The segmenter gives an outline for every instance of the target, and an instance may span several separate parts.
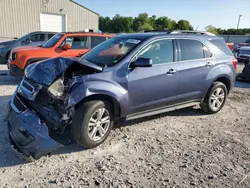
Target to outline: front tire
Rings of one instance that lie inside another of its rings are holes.
[[[80,145],[88,149],[93,148],[99,145],[105,141],[112,129],[114,121],[112,120],[114,119],[113,114],[113,109],[109,102],[96,100],[94,101],[89,101],[85,102],[77,109],[76,110],[75,116],[74,116],[71,128],[72,135],[75,141]]]
[[[228,90],[227,92],[227,88],[223,83],[219,82],[214,82],[213,84],[206,95],[206,96],[204,100],[200,105],[202,110],[207,113],[212,114],[219,112],[223,107],[226,101]]]

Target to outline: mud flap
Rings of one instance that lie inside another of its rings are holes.
[[[46,124],[42,123],[40,119],[36,114],[36,113],[28,109],[23,112],[19,114],[15,112],[12,108],[8,119],[9,136],[11,144],[16,152],[18,152],[20,156],[28,161],[32,161],[50,153],[64,146],[60,144],[49,137],[49,133],[48,128]]]

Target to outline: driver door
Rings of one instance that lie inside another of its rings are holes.
[[[170,39],[164,39],[162,40],[158,40],[148,45],[140,51],[133,61],[134,61],[138,58],[148,58],[152,59],[152,67],[143,68],[139,67],[129,70],[128,77],[128,95],[130,103],[130,114],[158,108],[172,104],[176,101],[176,97],[178,86],[179,72],[178,74],[179,63],[175,62],[176,57],[174,48],[175,50],[174,40]]]

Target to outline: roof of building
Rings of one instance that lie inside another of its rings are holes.
[[[79,6],[81,6],[81,7],[86,9],[95,14],[99,16],[99,14],[94,11],[93,11],[82,5],[78,3],[73,0],[70,0],[71,2]]]

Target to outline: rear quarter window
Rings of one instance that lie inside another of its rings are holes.
[[[93,36],[91,36],[91,48],[93,48],[103,42],[108,39],[107,37]]]
[[[232,56],[233,55],[232,52],[228,46],[225,42],[224,40],[220,39],[216,39],[214,40],[210,40],[210,42],[226,54]]]

